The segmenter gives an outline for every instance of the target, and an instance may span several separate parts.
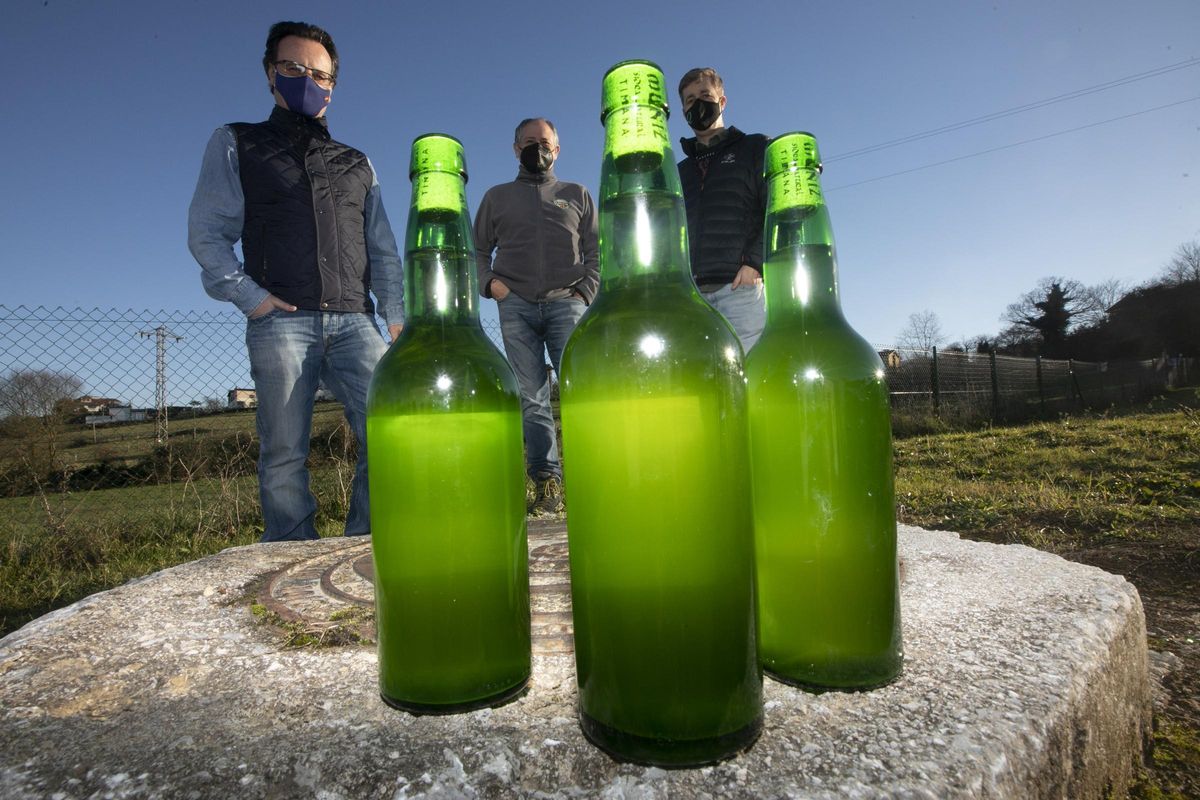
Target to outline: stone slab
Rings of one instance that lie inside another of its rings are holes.
[[[562,523],[530,523],[535,650],[531,691],[507,706],[450,717],[416,717],[388,708],[378,699],[375,651],[367,644],[291,649],[250,610],[255,601],[311,621],[325,619],[339,606],[369,605],[367,544],[350,538],[247,546],[157,573],[46,615],[0,641],[0,798],[506,798],[794,797],[799,798],[1101,797],[1124,794],[1149,732],[1151,703],[1143,613],[1137,592],[1125,579],[1022,546],[963,542],[955,534],[902,527],[900,539],[906,670],[898,682],[872,692],[811,694],[767,680],[764,732],[751,751],[711,767],[671,771],[616,762],[587,743],[577,727]]]

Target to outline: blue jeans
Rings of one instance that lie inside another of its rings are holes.
[[[740,339],[744,353],[748,352],[761,336],[766,320],[765,298],[762,284],[741,286],[734,290],[730,283],[712,292],[700,292],[705,300],[724,316],[734,329]]]
[[[549,476],[563,478],[550,400],[550,383],[544,360],[548,354],[556,374],[560,374],[560,359],[567,340],[587,306],[582,300],[571,298],[542,302],[528,302],[511,291],[498,305],[501,330],[507,358],[518,379],[521,397],[524,439],[528,472],[533,478]]]
[[[375,365],[387,348],[372,316],[365,313],[274,310],[263,317],[247,320],[246,340],[257,399],[256,425],[260,444],[258,475],[264,526],[263,541],[318,539],[314,523],[317,504],[309,488],[308,456],[315,394],[321,381],[344,405],[345,417],[359,445],[345,529],[346,536],[370,533],[365,422],[367,390]]]

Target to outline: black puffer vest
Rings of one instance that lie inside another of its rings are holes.
[[[766,201],[763,161],[768,138],[760,134],[747,135],[732,126],[712,149],[698,147],[696,138],[681,139],[681,146],[687,157],[678,166],[686,206],[692,271],[698,285],[730,283],[743,263],[762,271],[762,238]]]
[[[245,203],[242,243],[246,273],[267,291],[300,308],[308,310],[373,312],[364,228],[364,204],[372,182],[372,172],[364,153],[331,139],[324,119],[308,118],[277,106],[265,123],[231,123],[237,140],[239,172]]]

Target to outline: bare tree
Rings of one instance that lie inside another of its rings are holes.
[[[978,334],[971,336],[963,336],[939,348],[939,352],[954,353],[988,353],[992,348],[996,334]]]
[[[991,353],[996,347],[997,334],[978,334],[965,341],[968,351],[983,354]]]
[[[1180,245],[1172,258],[1160,273],[1160,281],[1168,285],[1177,285],[1194,281],[1200,281],[1200,240],[1194,240]]]
[[[1013,323],[1002,329],[992,338],[991,342],[993,349],[1008,350],[1015,350],[1030,346],[1037,341],[1037,336],[1035,331],[1025,325]]]
[[[946,338],[941,329],[940,321],[935,313],[928,309],[918,313],[911,314],[907,324],[897,337],[897,347],[904,349],[916,350],[927,353],[944,342]]]
[[[46,370],[13,370],[0,381],[0,417],[25,418],[41,418],[46,419],[61,413],[64,401],[74,400],[78,396],[83,385],[83,381],[74,375]]]
[[[0,462],[11,479],[18,480],[41,497],[42,505],[50,514],[46,491],[57,491],[65,486],[69,478],[68,470],[60,459],[57,439],[60,426],[72,413],[83,382],[74,375],[46,370],[12,370],[0,380],[0,439],[8,440],[0,451]]]
[[[1078,308],[1073,322],[1077,325],[1096,325],[1107,319],[1107,311],[1130,291],[1129,284],[1119,279],[1110,279],[1094,285],[1084,287],[1081,295],[1078,299]]]

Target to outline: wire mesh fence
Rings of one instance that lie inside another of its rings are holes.
[[[228,536],[261,525],[257,500],[254,394],[245,344],[245,318],[235,311],[158,311],[0,306],[0,542],[35,530],[94,537],[97,531],[121,532],[150,526],[169,534]],[[347,509],[355,446],[343,422],[340,405],[324,390],[318,392],[309,462],[319,506],[318,526],[336,531]],[[484,320],[485,333],[502,348],[498,324]]]
[[[192,536],[252,530],[262,523],[258,516],[253,386],[244,344],[245,319],[235,311],[149,311],[0,306],[0,537],[34,529],[77,534],[151,526]],[[893,421],[898,432],[927,425],[1014,420],[1134,401],[1197,373],[1191,361],[1140,361],[1103,364],[879,347],[893,406]],[[355,446],[342,421],[340,405],[319,392],[309,459],[319,505],[318,528],[336,531],[347,508]],[[498,324],[485,320],[484,332],[502,348]]]
[[[141,311],[108,309],[14,308],[0,306],[0,375],[42,371],[77,377],[84,387],[79,396],[95,400],[83,404],[98,408],[111,405],[143,411],[153,418],[159,388],[165,388],[168,411],[178,413],[197,408],[209,411],[230,405],[231,390],[253,388],[244,342],[246,318],[236,311]],[[484,330],[496,344],[503,348],[497,324],[484,320]],[[10,412],[0,405],[0,418]]]

